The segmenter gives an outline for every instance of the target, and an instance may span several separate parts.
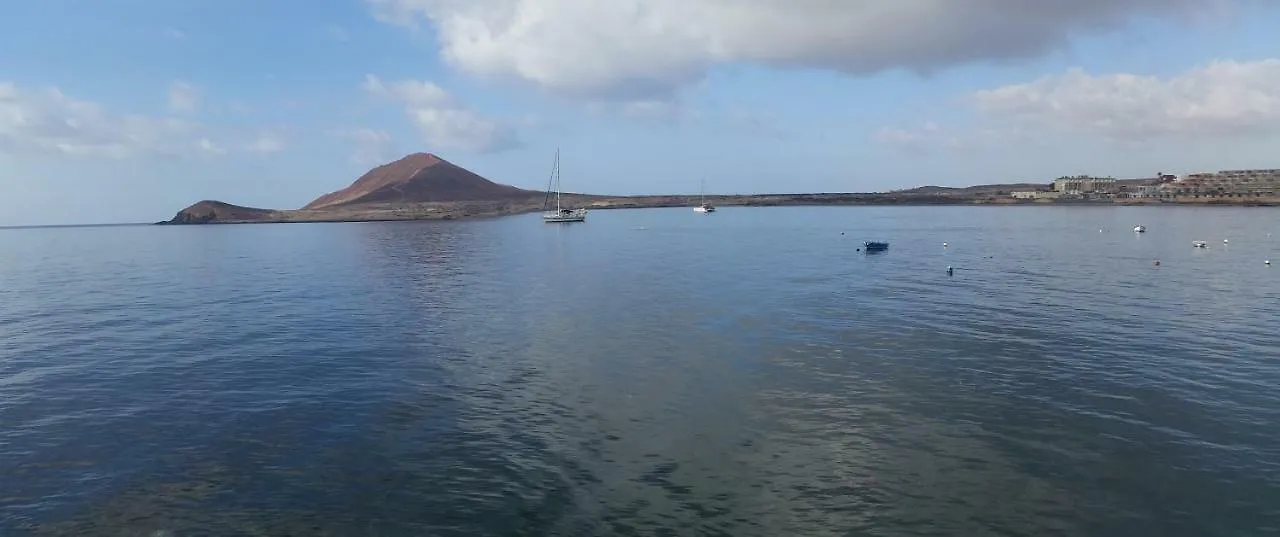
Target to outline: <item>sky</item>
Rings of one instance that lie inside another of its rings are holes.
[[[1057,176],[1079,174],[1130,177],[1242,168],[1280,168],[1280,3],[1271,0],[520,0],[9,0],[0,5],[0,225],[146,222],[167,219],[180,209],[203,198],[268,208],[298,208],[321,194],[344,187],[370,168],[414,152],[431,152],[496,181],[536,190],[544,187],[557,146],[561,151],[564,190],[606,194],[696,193],[704,180],[708,193],[869,192],[921,186],[1050,181]]]

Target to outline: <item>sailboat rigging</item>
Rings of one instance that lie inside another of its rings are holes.
[[[584,222],[588,211],[582,208],[576,209],[563,208],[561,201],[560,164],[560,151],[557,147],[553,168],[546,195],[544,197],[544,212],[542,216],[544,222],[555,223]],[[550,200],[554,193],[555,207],[554,211],[549,210]]]
[[[705,197],[705,179],[703,179],[701,183],[700,192],[700,204],[694,208],[694,211],[700,213],[710,213],[716,210],[714,206],[706,202]]]

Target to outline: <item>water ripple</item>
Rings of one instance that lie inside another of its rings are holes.
[[[1277,356],[1280,287],[1258,259],[1279,257],[1280,244],[1265,239],[1271,213],[1219,208],[881,208],[727,209],[707,218],[684,211],[601,211],[584,226],[544,226],[534,216],[470,222],[0,230],[0,535],[222,535],[1263,535],[1280,533],[1280,401]],[[864,237],[892,241],[891,251],[873,256],[855,250]],[[1231,236],[1230,248],[1191,249],[1190,239]],[[1145,236],[1099,230],[1131,228],[1135,221],[1149,226]]]

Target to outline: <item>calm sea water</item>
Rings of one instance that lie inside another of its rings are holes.
[[[1244,536],[1280,534],[1280,270],[1280,216],[1269,208],[729,208],[705,217],[687,210],[595,211],[585,225],[544,226],[535,215],[467,222],[23,229],[0,230],[0,535],[539,535],[878,536],[919,535]],[[856,247],[870,239],[892,241],[889,252],[867,256]]]

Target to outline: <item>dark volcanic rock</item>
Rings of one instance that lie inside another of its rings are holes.
[[[303,209],[311,210],[346,205],[379,203],[390,204],[433,202],[482,201],[528,198],[539,193],[496,183],[429,153],[416,153],[369,171],[347,188],[324,195],[306,205]]]
[[[173,219],[161,223],[170,224],[194,224],[268,221],[274,219],[276,211],[271,210],[239,206],[212,200],[205,200],[196,203],[178,212]]]

